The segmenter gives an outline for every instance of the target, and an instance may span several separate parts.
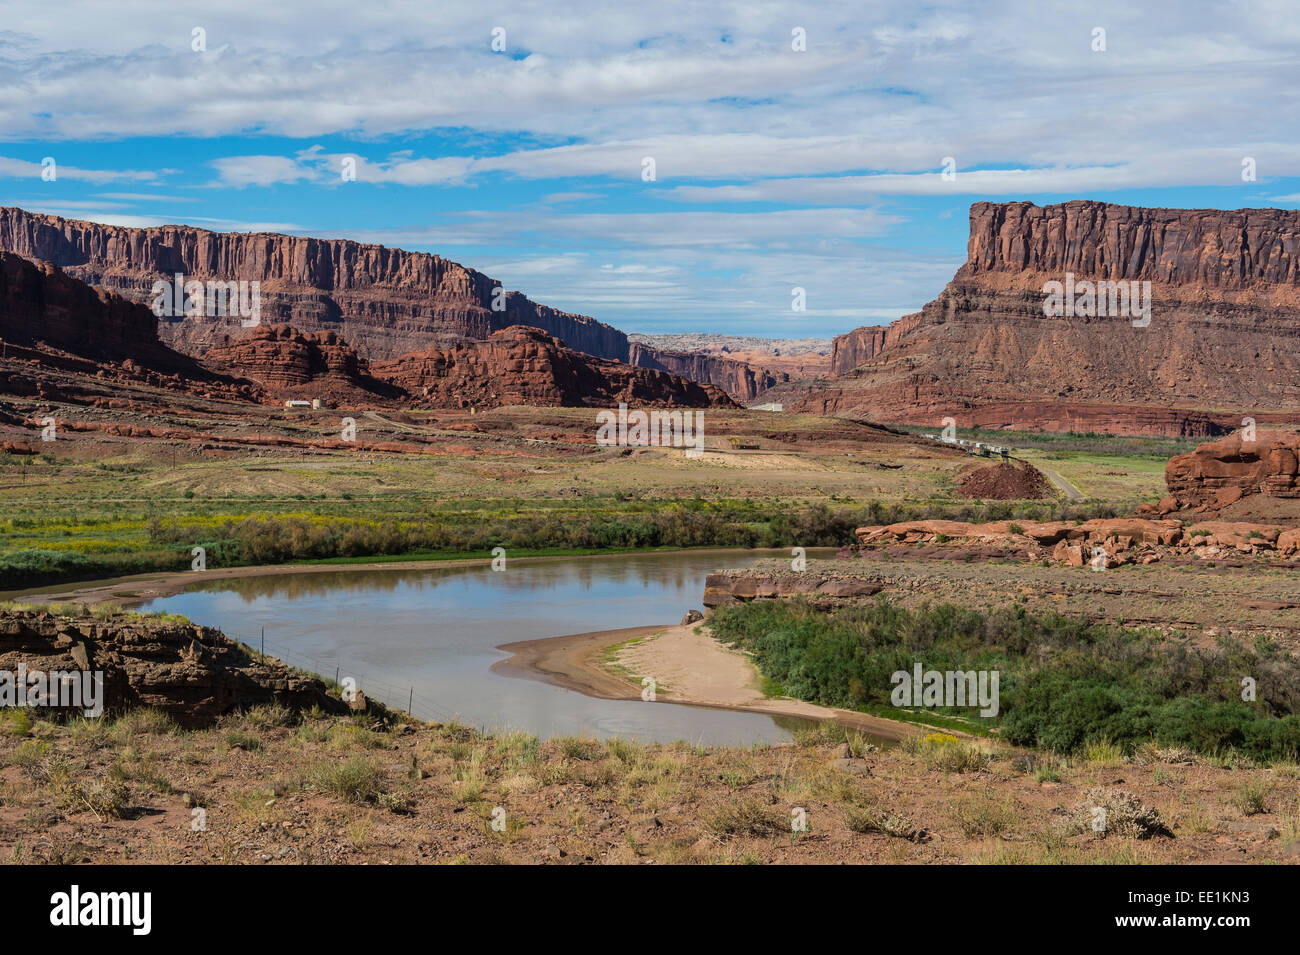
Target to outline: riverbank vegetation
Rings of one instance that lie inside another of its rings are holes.
[[[1300,750],[1300,660],[1280,646],[1263,638],[1250,647],[1224,637],[1209,645],[1075,617],[1027,614],[1020,606],[987,613],[942,604],[910,610],[884,600],[822,612],[802,600],[762,601],[716,609],[709,621],[715,636],[750,653],[762,673],[793,696],[816,703],[890,715],[894,672],[912,673],[919,660],[925,670],[999,672],[998,715],[982,718],[978,706],[926,708],[924,716],[964,720],[977,729],[993,729],[1007,742],[1069,755],[1108,745],[1129,756],[1145,744],[1179,748],[1222,760],[1295,761]]]
[[[173,506],[145,512],[71,513],[39,518],[19,516],[0,521],[0,591],[71,580],[189,569],[194,546],[204,548],[207,568],[317,561],[391,558],[442,559],[488,556],[494,547],[504,547],[512,556],[574,554],[696,547],[748,548],[842,546],[851,542],[856,526],[915,519],[992,520],[1082,519],[1113,515],[1115,508],[1104,504],[1071,505],[1041,502],[996,502],[950,505],[873,501],[802,504],[734,499],[666,501],[613,493],[558,507],[555,502],[479,501],[427,512],[389,507],[397,513],[362,516],[368,509],[348,501],[321,502],[316,508],[266,512],[230,511],[204,504],[187,513]]]

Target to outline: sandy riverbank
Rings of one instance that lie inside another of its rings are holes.
[[[918,727],[848,710],[820,706],[798,700],[769,698],[760,691],[761,675],[746,655],[722,646],[710,636],[706,624],[648,626],[509,643],[497,648],[514,655],[493,665],[493,670],[510,676],[538,679],[598,698],[636,700],[642,697],[642,680],[648,676],[656,682],[656,701],[743,711],[817,721],[830,720],[875,736],[897,741],[921,731]]]

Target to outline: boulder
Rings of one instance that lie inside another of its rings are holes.
[[[1279,498],[1300,498],[1300,432],[1258,431],[1254,440],[1246,440],[1243,432],[1200,445],[1192,452],[1172,457],[1166,465],[1166,483],[1171,495],[1187,506],[1219,509],[1248,495],[1257,494]]]

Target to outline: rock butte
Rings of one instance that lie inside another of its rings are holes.
[[[878,422],[939,426],[942,417],[953,416],[960,427],[1211,437],[1241,426],[1244,414],[1272,422],[1291,420],[1300,405],[1300,211],[1268,209],[1230,211],[1145,209],[1084,200],[1042,207],[1026,202],[972,205],[967,260],[937,299],[886,328],[860,328],[834,339],[831,376],[804,388],[777,388],[797,410],[859,416]],[[1067,272],[1089,281],[1151,281],[1153,315],[1148,327],[1134,327],[1130,316],[1048,318],[1043,315],[1044,282],[1063,281]]]

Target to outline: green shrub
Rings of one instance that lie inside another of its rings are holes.
[[[1259,761],[1295,761],[1300,753],[1300,663],[1286,648],[1265,640],[1249,648],[1227,637],[1208,647],[1148,632],[1058,615],[1031,615],[1020,605],[985,613],[944,604],[909,610],[883,599],[821,612],[805,600],[761,601],[715,609],[710,621],[714,636],[749,653],[766,679],[780,684],[790,696],[822,704],[891,715],[892,673],[911,670],[918,660],[929,670],[1000,672],[1000,709],[995,719],[980,717],[977,707],[927,708],[927,716],[965,719],[981,726],[996,726],[1006,742],[1071,754],[1094,748],[1093,755],[1117,763],[1146,742],[1205,755],[1235,753]],[[1243,703],[1237,681],[1226,674],[1267,673],[1271,689],[1268,703]],[[810,733],[798,736],[799,742],[814,742]]]

